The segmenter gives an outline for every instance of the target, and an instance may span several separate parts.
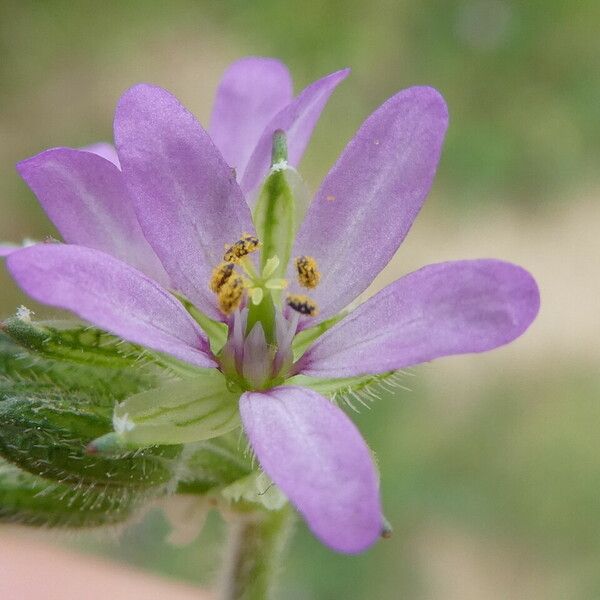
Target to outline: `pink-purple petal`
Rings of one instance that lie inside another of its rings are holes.
[[[66,242],[94,248],[108,253],[132,265],[163,284],[168,284],[168,278],[158,258],[146,240],[139,225],[132,200],[124,183],[122,174],[114,164],[93,151],[64,148],[55,148],[43,152],[18,164],[17,170],[36,196],[44,209]]]
[[[105,142],[100,142],[93,144],[80,148],[81,150],[93,153],[111,162],[118,168],[120,168],[120,164],[116,150],[113,144]]]
[[[164,89],[141,83],[127,91],[119,101],[114,122],[116,144],[125,180],[135,200],[137,215],[145,235],[165,267],[175,288],[184,294],[200,309],[214,318],[222,317],[216,306],[214,295],[209,291],[208,282],[212,270],[222,259],[225,244],[235,242],[243,232],[253,232],[250,211],[237,184],[233,170],[227,165],[209,137],[192,114],[183,107],[176,98]]]
[[[209,355],[208,343],[203,332],[178,301],[155,282],[136,269],[102,252],[81,246],[58,244],[39,244],[14,252],[8,257],[7,264],[10,273],[23,290],[36,301],[71,311],[83,319],[127,340],[173,356],[182,360],[201,367],[211,367],[216,365]]]
[[[23,248],[24,246],[11,243],[0,243],[0,257],[4,258],[8,256],[14,252]]]
[[[320,306],[319,321],[337,313],[368,287],[376,275],[389,261],[406,235],[420,209],[433,181],[448,120],[446,104],[437,91],[426,87],[416,87],[400,92],[388,100],[365,121],[326,178],[309,208],[295,245],[294,256],[307,255],[315,257],[322,273],[321,283],[311,294]]]
[[[427,266],[398,280],[367,301],[321,337],[303,357],[299,368],[302,373],[318,377],[345,377],[394,370],[424,362],[443,356],[486,351],[505,344],[520,336],[529,326],[539,311],[539,292],[536,282],[528,272],[518,266],[497,260],[483,259],[441,263]]]
[[[225,71],[218,88],[209,131],[213,141],[229,165],[235,168],[240,175],[244,172],[248,161],[264,129],[272,118],[291,101],[293,92],[291,77],[285,65],[278,60],[259,57],[246,57],[235,62]]]
[[[349,553],[361,552],[371,545],[380,535],[382,523],[377,474],[369,449],[352,421],[336,406],[314,391],[305,388],[289,386],[276,388],[263,392],[247,392],[240,398],[240,412],[244,428],[262,468],[279,487],[304,517],[313,533],[324,543],[337,551]]]
[[[244,193],[248,194],[253,191],[266,176],[270,167],[273,133],[280,128],[287,133],[288,157],[288,162],[295,167],[300,161],[320,115],[333,91],[342,80],[346,78],[349,73],[349,68],[333,73],[315,82],[306,88],[289,104],[274,117],[265,128],[251,157],[241,180],[241,186]]]

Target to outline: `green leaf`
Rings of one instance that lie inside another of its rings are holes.
[[[134,509],[138,507],[142,498],[118,488],[100,488],[93,486],[71,486],[64,483],[52,482],[25,472],[12,465],[0,461],[0,522],[52,527],[66,527],[81,528],[115,524],[128,518]]]
[[[158,444],[174,444],[194,442],[212,438],[221,435],[239,427],[238,400],[239,394],[229,391],[224,377],[217,369],[207,369],[196,377],[172,382],[156,388],[131,396],[115,407],[113,421],[116,437],[111,438],[118,444],[128,447],[135,446],[140,447]]]

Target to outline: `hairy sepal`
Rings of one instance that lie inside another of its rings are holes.
[[[291,385],[296,385],[310,388],[331,399],[336,402],[345,402],[351,406],[354,399],[363,405],[372,401],[385,393],[389,393],[399,387],[404,387],[397,382],[405,373],[401,371],[390,371],[380,374],[372,374],[346,378],[318,378],[301,375],[296,375],[286,382]]]
[[[66,399],[46,389],[40,389],[36,394],[29,391],[23,396],[13,389],[0,391],[0,454],[6,459],[33,474],[57,481],[96,486],[124,487],[140,490],[163,486],[171,480],[180,448],[156,448],[146,452],[124,453],[110,457],[91,455],[85,451],[90,441],[110,430],[111,422],[107,415],[102,415],[97,402],[82,394],[74,394]]]
[[[84,325],[75,325],[70,321],[36,322],[13,316],[2,323],[1,328],[11,339],[24,348],[44,358],[106,368],[123,369],[135,366],[138,369],[146,363],[152,362],[152,356],[141,347],[124,341],[119,338],[99,329]]]
[[[13,465],[0,461],[0,523],[14,523],[35,526],[70,528],[85,528],[112,525],[125,521],[139,505],[138,497],[121,488],[88,486],[82,484],[74,485],[50,481],[23,471]]]
[[[269,510],[280,510],[287,502],[287,498],[281,491],[268,477],[264,472],[254,472],[233,483],[222,490],[222,496],[228,501],[242,508],[247,505],[256,505],[261,508]]]
[[[115,432],[113,439],[116,446],[120,443],[126,448],[151,446],[157,444],[175,444],[196,442],[220,436],[239,427],[238,405],[239,394],[230,391],[222,374],[215,369],[200,371],[197,376],[170,382],[160,387],[142,392],[126,399],[115,407],[113,421]]]
[[[173,291],[173,293],[204,331],[208,338],[211,351],[215,356],[221,351],[227,341],[228,333],[228,326],[224,323],[213,319],[209,317],[201,311],[190,301],[180,293]]]
[[[67,397],[74,392],[85,392],[97,398],[99,403],[105,406],[109,412],[116,401],[145,388],[156,384],[159,374],[157,369],[130,367],[120,369],[92,366],[68,360],[50,359],[38,353],[27,350],[0,331],[0,387],[4,390],[10,389],[14,386],[23,394],[30,390],[37,393],[41,386]]]
[[[251,473],[252,469],[251,457],[240,448],[240,436],[234,432],[209,440],[185,446],[184,453],[183,468],[177,489],[178,493],[191,494],[207,494],[223,488]]]

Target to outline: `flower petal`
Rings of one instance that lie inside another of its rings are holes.
[[[306,388],[289,386],[276,388],[263,393],[248,392],[241,396],[240,409],[243,425],[262,468],[303,515],[314,534],[324,543],[336,550],[348,553],[360,552],[372,544],[381,533],[382,519],[378,488],[378,478],[369,449],[354,424],[339,408],[317,393]]]
[[[202,331],[179,302],[156,283],[132,267],[104,253],[80,246],[57,244],[39,244],[10,254],[7,260],[8,269],[21,288],[37,301],[72,311],[80,317],[106,330],[127,340],[173,356],[187,362],[204,367],[216,366],[208,354],[208,343]]]
[[[247,57],[233,63],[224,74],[218,89],[209,130],[212,139],[229,165],[235,168],[240,175],[244,172],[248,161],[265,127],[276,114],[291,101],[293,92],[291,78],[285,65],[278,60],[258,57]]]
[[[319,320],[325,319],[343,308],[368,287],[376,275],[389,261],[406,235],[430,188],[435,173],[448,120],[446,104],[434,89],[420,87],[402,91],[388,100],[365,121],[324,181],[309,209],[299,232],[293,256],[309,255],[316,258],[322,274],[321,284],[311,294],[320,306]]]
[[[120,168],[120,164],[116,149],[112,144],[105,142],[100,142],[93,144],[80,148],[81,150],[93,153],[111,162],[118,168]]]
[[[251,157],[241,180],[241,186],[244,193],[249,194],[266,176],[270,169],[273,133],[280,128],[287,133],[288,162],[295,167],[299,163],[321,113],[330,96],[339,83],[349,75],[349,69],[344,69],[333,73],[315,82],[306,88],[289,104],[278,113],[265,128]]]
[[[522,334],[535,318],[539,308],[539,292],[536,282],[528,272],[513,264],[491,259],[481,259],[441,263],[427,266],[398,280],[370,299],[322,336],[300,360],[299,369],[303,374],[319,377],[347,377],[394,370],[431,360],[442,356],[486,351],[510,342]]]
[[[176,289],[184,294],[200,309],[214,318],[222,318],[208,285],[211,271],[222,259],[225,244],[235,242],[243,232],[253,232],[250,211],[236,182],[233,171],[225,162],[206,133],[194,117],[167,91],[151,85],[141,84],[132,88],[123,95],[118,105],[115,118],[115,139],[125,179],[135,200],[137,215],[145,235],[164,265]]]
[[[85,246],[106,252],[132,265],[166,286],[168,278],[158,258],[146,240],[137,219],[132,201],[124,183],[122,174],[116,166],[98,154],[89,151],[66,148],[54,148],[41,153],[18,164],[16,169],[37,197],[40,203],[67,243]]]
[[[6,257],[14,252],[23,248],[23,246],[11,243],[0,243],[0,257]]]

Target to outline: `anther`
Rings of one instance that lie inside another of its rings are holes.
[[[233,262],[224,262],[213,269],[209,285],[210,290],[215,293],[218,293],[234,272],[234,268],[235,266]]]
[[[223,260],[226,262],[237,262],[244,257],[256,251],[260,246],[259,238],[249,233],[244,233],[241,238],[232,245],[227,245]]]
[[[315,317],[318,313],[318,306],[310,297],[303,295],[294,295],[296,294],[287,296],[286,302],[288,306],[297,312],[305,316]]]
[[[218,293],[218,302],[220,310],[225,314],[230,314],[240,305],[245,289],[245,283],[243,278],[237,275],[232,277],[230,276],[221,287]]]
[[[300,256],[295,260],[299,284],[306,288],[313,289],[319,284],[321,276],[316,260],[310,256]]]

